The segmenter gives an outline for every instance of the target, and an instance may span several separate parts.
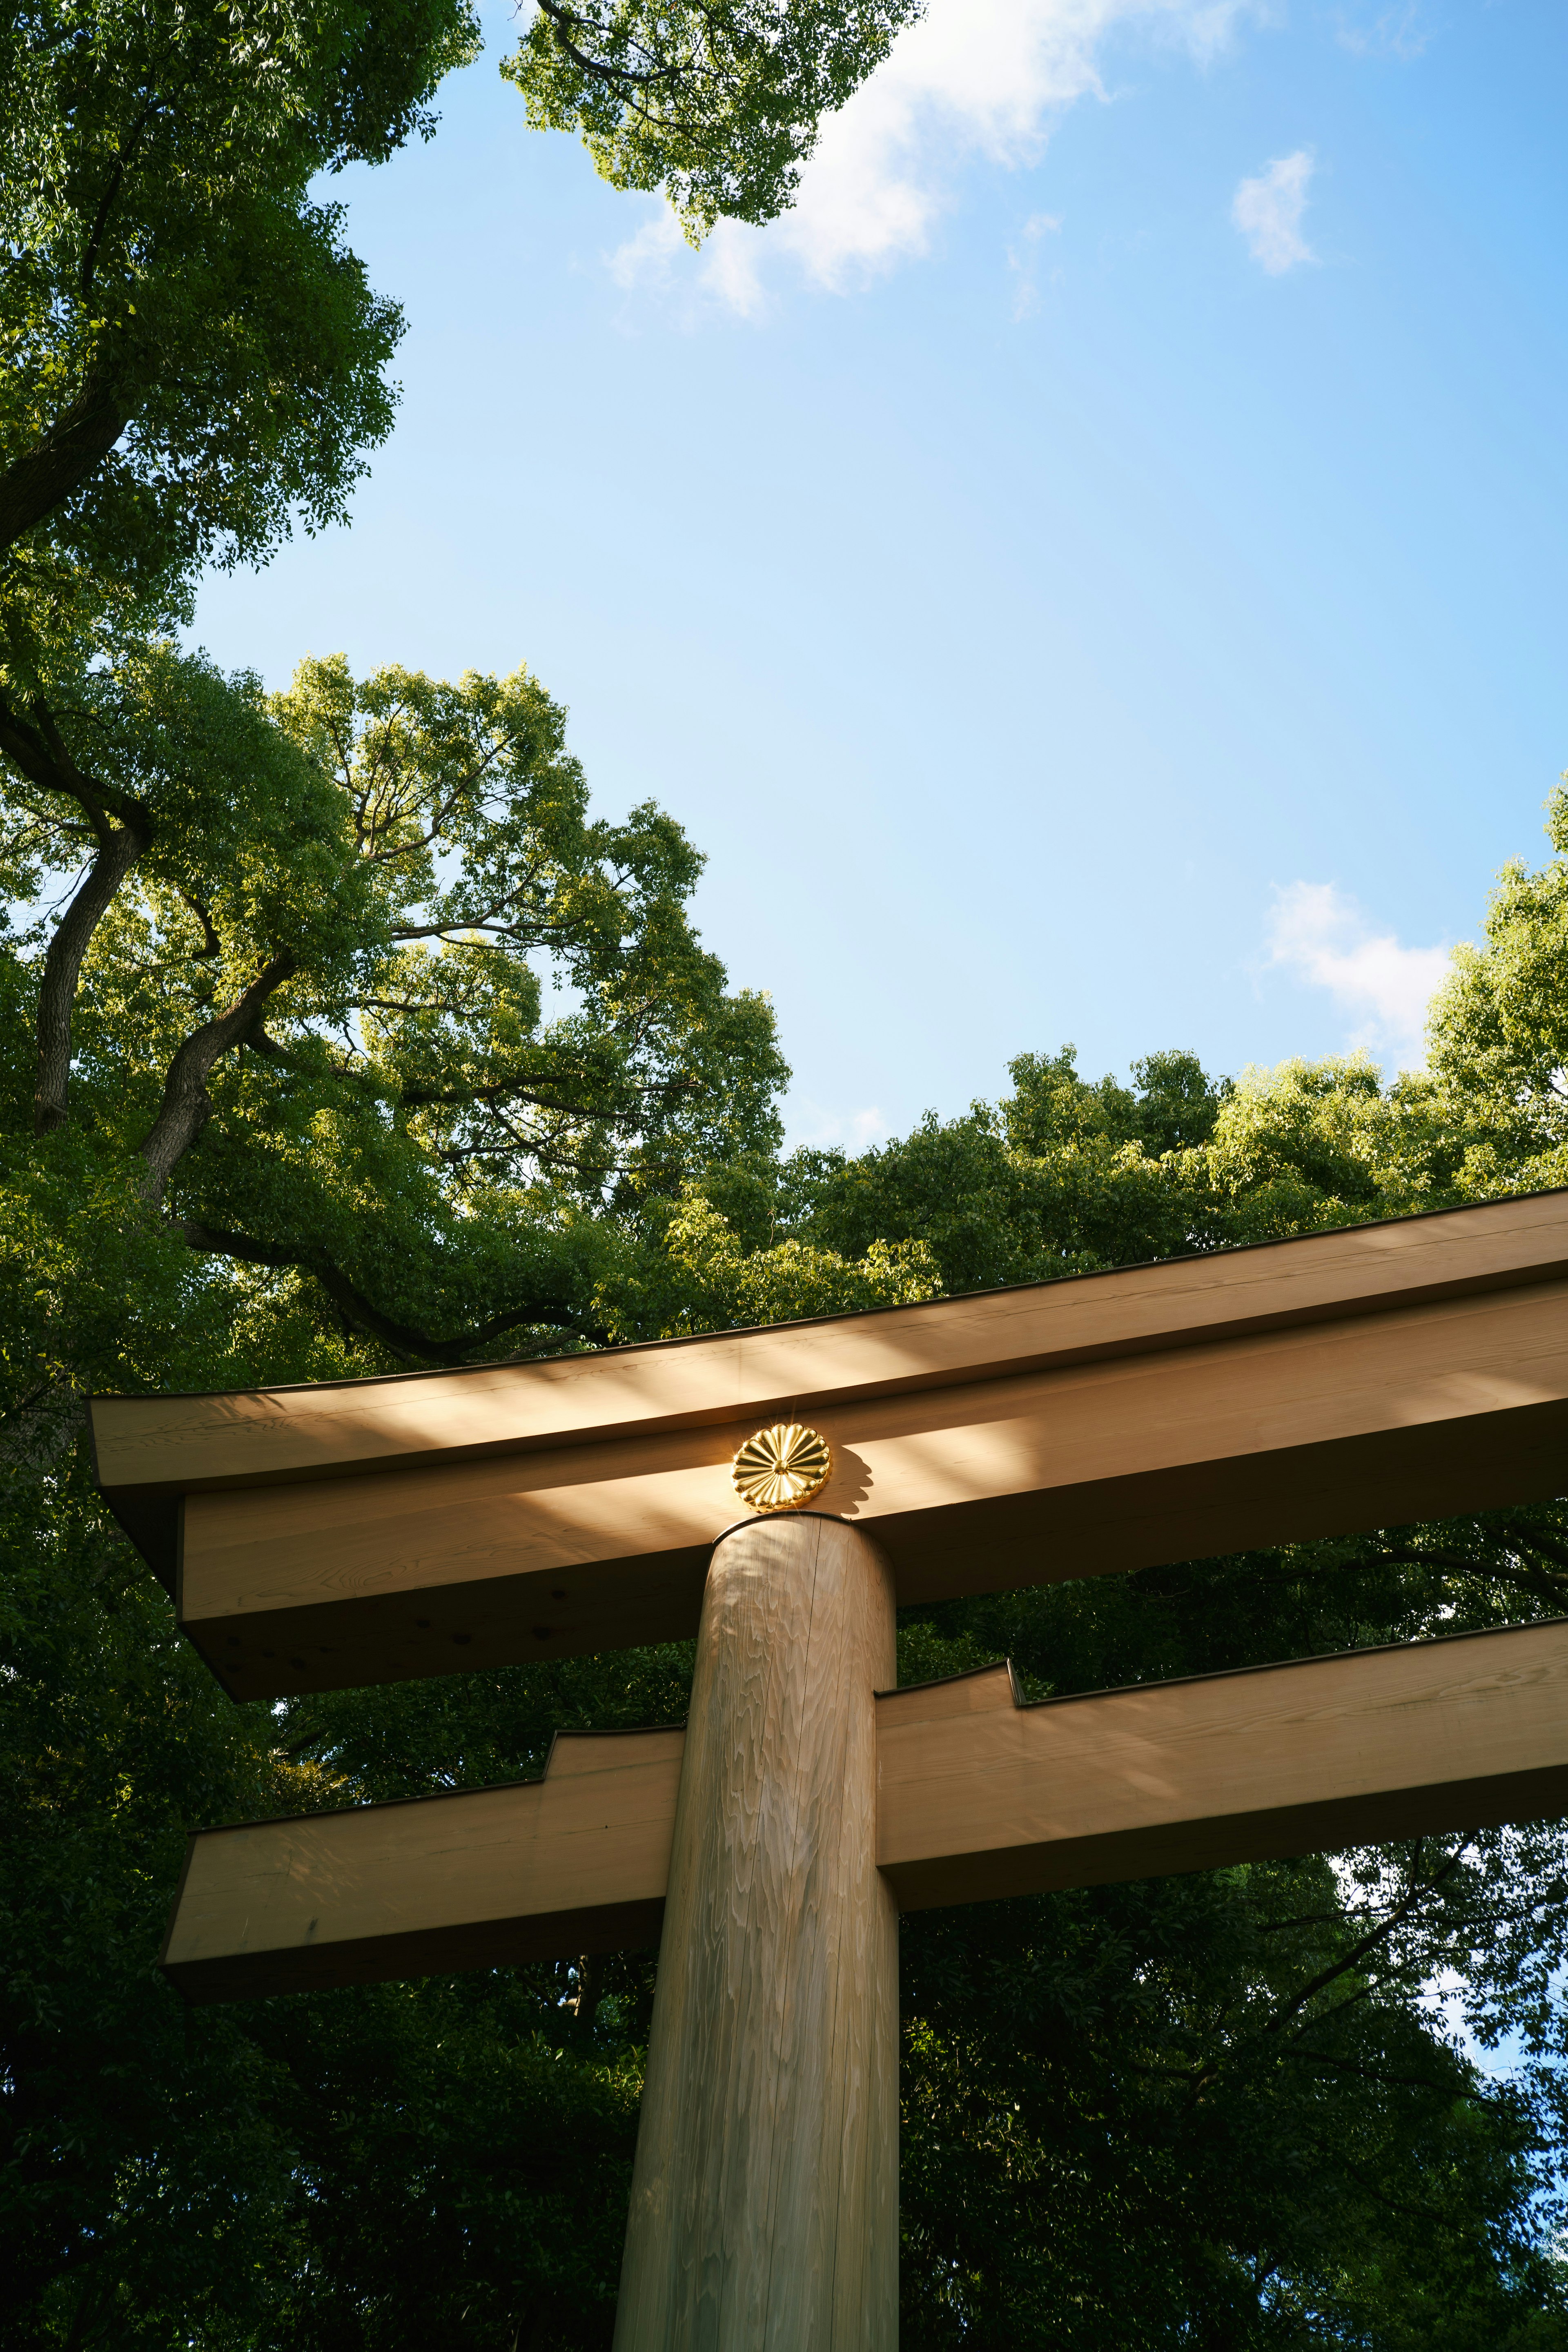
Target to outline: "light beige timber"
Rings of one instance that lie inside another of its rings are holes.
[[[658,1941],[684,1735],[679,1727],[632,1733],[557,1735],[542,1780],[205,1832],[192,1839],[163,1957],[163,1969],[191,2001],[203,2002],[647,1945]]]
[[[851,1398],[981,1379],[1291,1322],[1568,1275],[1568,1192],[1560,1191],[1049,1283],[1027,1285],[931,1303],[532,1361],[233,1392],[92,1400],[99,1477],[110,1495],[184,1492],[593,1441],[679,1423],[763,1420]]]
[[[929,1601],[1542,1498],[1562,1491],[1568,1452],[1568,1280],[1523,1284],[1510,1278],[1501,1288],[1452,1289],[1423,1303],[1092,1358],[1041,1371],[856,1398],[815,1413],[836,1457],[819,1507],[865,1526],[892,1559],[900,1603]],[[184,1629],[237,1697],[274,1696],[691,1635],[709,1545],[738,1514],[730,1472],[735,1429],[702,1424],[443,1465],[186,1496],[177,1604]],[[1117,1275],[1076,1286],[1114,1305]]]
[[[844,1444],[869,1403],[1175,1349],[1458,1298],[1515,1286],[1568,1285],[1568,1192],[1558,1192],[1089,1276],[846,1317],[524,1363],[216,1395],[91,1399],[89,1412],[98,1474],[109,1503],[173,1591],[179,1579],[181,1497],[481,1464],[505,1457],[543,1454],[533,1486],[592,1485],[599,1472],[562,1475],[563,1459],[618,1441],[717,1432],[716,1447],[676,1446],[658,1456],[671,1471],[726,1460],[739,1439],[773,1416],[837,1417]],[[649,1604],[693,1623],[701,1562],[672,1556],[712,1537],[711,1511],[692,1514],[674,1494],[658,1497],[648,1556],[662,1561],[683,1599]],[[637,1551],[604,1544],[591,1509],[580,1532],[571,1519],[554,1530],[563,1558],[641,1564]],[[903,1577],[906,1533],[888,1525],[882,1534]],[[834,1508],[855,1510],[854,1475]],[[272,1646],[279,1656],[301,1644],[285,1631]],[[519,1494],[530,1486],[525,1464],[510,1481]],[[999,1525],[991,1543],[1017,1536]]]
[[[879,1857],[902,1909],[1153,1875],[1568,1813],[1568,1623],[1556,1622],[1019,1706],[1005,1667],[879,1699]]]
[[[1005,1665],[877,1697],[877,1852],[885,1878],[903,1908],[1089,1884],[1568,1812],[1568,1624],[1549,1623],[1020,1706]],[[683,1733],[561,1734],[544,1781],[201,1833],[193,1842],[166,1947],[165,1967],[191,2000],[217,2000],[656,1942],[668,1879]]]
[[[679,1803],[615,2341],[621,2352],[891,2352],[897,2339],[897,1923],[892,1896],[876,1867],[876,1689],[893,1671],[892,1580],[878,1548],[858,1530],[822,1517],[786,1515],[742,1527],[716,1549],[705,1594]]]

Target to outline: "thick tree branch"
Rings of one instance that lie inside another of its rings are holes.
[[[608,1331],[562,1298],[535,1295],[510,1307],[461,1336],[440,1338],[385,1315],[342,1273],[323,1249],[312,1244],[274,1244],[186,1218],[179,1228],[191,1249],[280,1269],[295,1268],[311,1275],[352,1324],[404,1356],[455,1364],[466,1361],[474,1350],[507,1331],[525,1325],[543,1324],[562,1328],[601,1347],[612,1344]]]
[[[207,907],[181,886],[176,886],[180,897],[201,925],[204,945],[195,952],[195,960],[212,960],[221,957],[222,948]]]
[[[129,406],[104,373],[90,373],[79,394],[33,447],[16,458],[0,475],[0,549],[6,547],[44,521],[83,484],[108,455],[132,421]]]
[[[142,1187],[143,1196],[154,1204],[161,1200],[174,1166],[196,1138],[212,1111],[205,1081],[221,1056],[242,1041],[259,1020],[268,999],[297,969],[294,957],[284,952],[270,959],[228,1012],[205,1024],[183,1044],[171,1064],[158,1116],[140,1149],[149,1171]]]
[[[587,25],[594,30],[601,29],[568,8],[558,5],[558,0],[539,0],[540,9],[549,21],[553,37],[565,56],[583,72],[616,89],[630,102],[632,86],[648,87],[678,78],[677,67],[649,65],[639,69],[627,65],[609,65],[579,47],[571,36],[578,27]]]
[[[56,929],[45,959],[37,1022],[37,1072],[34,1100],[34,1132],[40,1137],[61,1126],[67,1116],[71,1055],[72,1014],[81,966],[94,930],[126,877],[148,845],[152,828],[144,821],[110,831]]]
[[[84,297],[90,295],[95,278],[99,257],[110,216],[148,124],[156,109],[156,99],[148,99],[123,142],[97,210],[86,244],[79,271],[79,285]]]
[[[71,760],[50,713],[41,701],[34,705],[31,722],[19,717],[0,696],[0,750],[32,783],[71,799],[83,810],[99,845],[95,857],[55,930],[45,959],[37,1021],[37,1064],[34,1105],[34,1133],[41,1137],[61,1125],[67,1116],[74,1003],[84,958],[95,929],[125,878],[152,842],[152,821],[142,804],[88,778]],[[111,822],[110,808],[121,818],[118,827]]]
[[[374,1100],[402,1109],[488,1108],[512,1103],[523,1105],[559,1119],[594,1119],[603,1113],[563,1092],[573,1083],[581,1088],[589,1082],[586,1073],[568,1071],[558,1079],[559,1097],[544,1092],[517,1077],[447,1087],[396,1086],[385,1083],[370,1069],[359,1069],[333,1060],[323,1065],[294,1050],[258,1027],[244,1040],[247,1049],[285,1069],[315,1078],[324,1075]],[[638,1099],[664,1099],[687,1083],[683,1081],[634,1089]]]

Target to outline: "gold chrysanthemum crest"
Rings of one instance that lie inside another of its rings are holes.
[[[806,1501],[822,1488],[829,1475],[833,1461],[827,1442],[814,1429],[792,1423],[771,1425],[749,1437],[733,1456],[732,1480],[739,1496],[757,1513],[787,1509]]]

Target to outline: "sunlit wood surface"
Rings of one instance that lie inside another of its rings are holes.
[[[163,1958],[164,1971],[194,2002],[247,1997],[654,1944],[658,1940],[684,1735],[678,1728],[633,1734],[560,1735],[543,1780],[207,1832],[193,1839]]]
[[[704,1599],[616,2320],[615,2352],[666,2352],[668,2347],[790,2347],[790,2352],[893,2352],[898,2330],[897,1911],[876,1862],[876,1690],[894,1671],[894,1612],[890,1574],[876,1546],[858,1531],[825,1517],[783,1516],[744,1527],[718,1548]]]
[[[956,1596],[1543,1497],[1560,1491],[1568,1448],[1568,1193],[1560,1193],[913,1308],[542,1363],[221,1398],[94,1401],[93,1420],[104,1491],[173,1579],[183,1624],[231,1692],[259,1697],[689,1636],[695,1629],[709,1546],[738,1516],[729,1467],[737,1442],[784,1397],[830,1440],[836,1466],[815,1505],[872,1531],[893,1562],[900,1602]]]
[[[1152,1874],[1568,1812],[1568,1624],[1552,1623],[1017,1707],[1005,1665],[877,1699],[877,1856],[889,1894],[904,1908]],[[223,1999],[657,1942],[668,1879],[684,1735],[670,1731],[560,1738],[547,1781],[200,1834],[183,1881],[163,1965],[191,1999]],[[736,1806],[754,1809],[776,1723],[753,1712],[786,1699],[747,1688],[729,1792]],[[765,1841],[750,1858],[739,1836],[733,1863],[744,1906],[762,1901],[779,1855]],[[754,1563],[775,1533],[807,1521],[766,1524],[720,1549]],[[691,1944],[684,1999],[715,1999],[712,1942],[702,1977]],[[711,1757],[694,1803],[717,1807]],[[814,1717],[812,1737],[831,1746],[831,1727]]]

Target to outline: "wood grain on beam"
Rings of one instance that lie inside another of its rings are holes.
[[[1020,1706],[1005,1665],[878,1698],[878,1860],[902,1908],[1127,1879],[1568,1812],[1568,1623],[1556,1622]],[[655,1943],[666,1892],[684,1733],[562,1735],[543,1781],[200,1833],[193,1840],[164,1953],[163,1968],[192,2000],[215,2000]]]
[[[684,1734],[679,1729],[558,1737],[542,1780],[202,1832],[192,1840],[162,1961],[166,1975],[195,2003],[653,1945],[658,1939]]]
[[[893,1562],[900,1603],[964,1595],[1544,1498],[1568,1486],[1568,1282],[1510,1282],[1407,1306],[1096,1358],[1023,1375],[855,1398],[814,1414],[835,1451],[834,1475],[816,1502],[871,1532]],[[687,1636],[694,1633],[708,1546],[738,1515],[728,1468],[735,1429],[704,1424],[433,1466],[187,1496],[178,1604],[184,1626],[237,1696],[273,1696]]]
[[[916,1306],[535,1361],[232,1393],[93,1399],[91,1414],[100,1480],[117,1509],[148,1531],[172,1522],[166,1506],[179,1493],[464,1459],[713,1423],[752,1422],[851,1400],[1013,1374],[1252,1330],[1568,1275],[1568,1193],[1558,1192],[1087,1276]]]
[[[894,1902],[876,1866],[877,1686],[895,1671],[894,1599],[886,1560],[862,1533],[829,1518],[783,1514],[742,1527],[717,1549],[704,1598],[616,2326],[615,2352],[668,2352],[671,2347],[774,2347],[790,2352],[894,2352],[898,2335],[898,1928]]]
[[[1018,1707],[1005,1667],[879,1699],[879,1857],[903,1909],[1173,1873],[1568,1813],[1568,1623],[1557,1622]]]

